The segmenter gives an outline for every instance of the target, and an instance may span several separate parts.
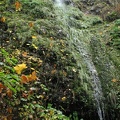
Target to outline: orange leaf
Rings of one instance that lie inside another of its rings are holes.
[[[36,72],[34,70],[32,73],[32,78],[33,80],[37,80]]]
[[[25,83],[25,84],[29,82],[28,77],[24,75],[22,75],[21,78],[21,83]]]
[[[22,55],[24,57],[26,57],[28,53],[27,52],[23,52]]]
[[[32,23],[31,21],[28,25],[31,27],[35,26],[34,25],[33,21]]]
[[[15,7],[16,11],[20,11],[21,9],[21,3],[18,1],[15,2]]]
[[[29,75],[28,78],[29,81],[33,81],[37,80],[36,72],[34,71],[33,70],[32,74]]]
[[[12,95],[12,91],[9,89],[7,89],[7,93],[6,91],[8,97],[10,97],[11,99]]]
[[[32,80],[32,76],[31,73],[28,77],[28,81],[32,81],[33,79]]]
[[[1,17],[0,20],[1,22],[5,22],[6,18],[5,17]]]

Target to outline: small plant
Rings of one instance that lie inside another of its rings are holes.
[[[120,26],[120,20],[119,19],[115,21],[115,24],[113,28],[112,29],[111,34],[110,32],[111,38],[111,42],[109,43],[113,44],[111,45],[118,49],[120,49],[120,29],[119,24]]]
[[[18,75],[16,75],[12,66],[16,64],[18,62],[16,58],[13,57],[15,56],[11,56],[11,58],[8,53],[3,49],[1,49],[0,53],[2,54],[2,58],[0,58],[4,61],[2,62],[1,63],[0,78],[0,80],[1,84],[5,84],[3,85],[9,88],[9,89],[15,93],[20,90],[20,86],[19,82],[20,78],[19,79]]]
[[[15,56],[11,56],[3,49],[1,49],[0,52],[2,61],[0,65],[0,93],[2,105],[1,103],[0,108],[1,109],[5,108],[4,109],[3,111],[0,111],[0,118],[9,119],[12,117],[12,114],[14,106],[13,104],[14,98],[16,98],[18,93],[20,93],[21,89],[24,90],[24,87],[22,86],[21,85],[19,81],[20,81],[19,75],[15,74],[15,72],[12,66],[16,64],[18,62],[16,58],[13,57]]]

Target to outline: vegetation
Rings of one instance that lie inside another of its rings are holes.
[[[104,105],[105,114],[105,118],[109,120],[119,119],[120,104],[119,99],[120,101],[120,77],[119,73],[120,67],[120,52],[119,54],[120,46],[120,27],[119,6],[110,14],[105,16],[103,20],[98,16],[88,14],[84,14],[86,6],[91,6],[91,0],[89,3],[80,2],[76,0],[73,0],[73,6],[71,6],[69,2],[66,2],[67,6],[66,5],[67,12],[63,11],[65,13],[57,13],[53,0],[2,0],[0,2],[0,110],[0,119],[3,120],[64,120],[88,120],[99,119],[96,103],[94,96],[92,77],[83,57],[87,57],[79,52],[79,40],[83,45],[83,49],[88,50],[91,58],[96,67],[101,83],[103,92],[103,96],[102,100]],[[113,17],[113,13],[116,15]],[[93,4],[96,5],[97,2]]]

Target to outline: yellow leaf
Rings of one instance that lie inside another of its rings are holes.
[[[36,70],[34,68],[30,68],[32,70]]]
[[[63,49],[59,50],[63,53],[64,53],[64,50]]]
[[[34,44],[31,45],[36,49],[38,49],[38,47]]]
[[[45,97],[43,95],[39,95],[39,98],[43,99]]]
[[[34,39],[38,38],[36,36],[32,36],[33,40]]]
[[[38,66],[41,66],[43,62],[41,59],[38,59]]]
[[[17,74],[21,74],[22,71],[27,68],[26,64],[22,63],[23,64],[18,64],[18,65],[14,67],[14,71],[15,70]]]
[[[67,98],[65,96],[60,99],[64,102],[65,101],[66,101]]]

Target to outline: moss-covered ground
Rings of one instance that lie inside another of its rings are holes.
[[[77,0],[73,0],[74,5],[66,5],[66,11],[57,10],[52,0],[1,0],[0,3],[0,110],[0,119],[3,120],[53,120],[78,120],[82,119],[87,120],[95,120],[99,119],[95,102],[91,75],[84,60],[86,56],[81,54],[79,48],[87,51],[95,66],[101,83],[103,94],[103,99],[105,115],[106,120],[119,120],[120,102],[120,73],[119,75],[120,67],[120,20],[118,14],[111,20],[113,14],[108,15],[103,19],[97,15],[88,14],[82,2],[80,4]],[[83,46],[79,47],[82,42]],[[113,11],[117,13],[120,11]],[[79,10],[83,10],[83,13]]]

